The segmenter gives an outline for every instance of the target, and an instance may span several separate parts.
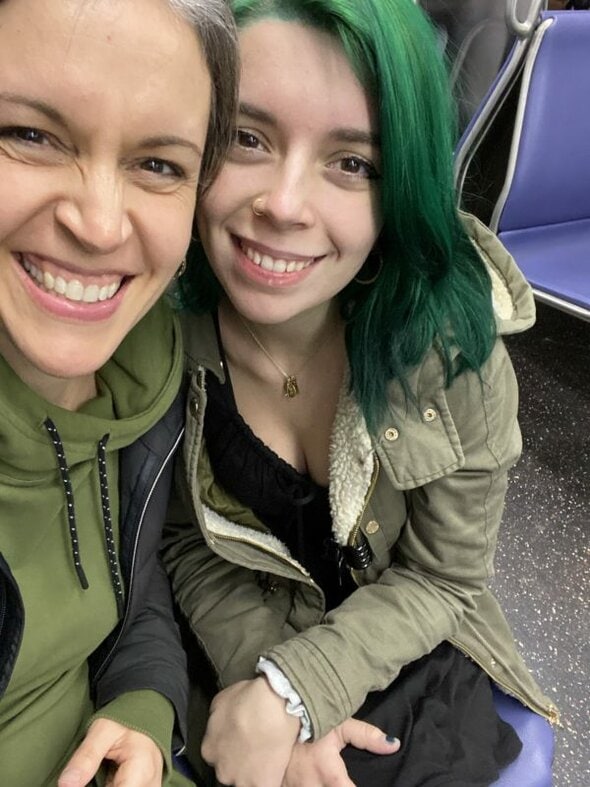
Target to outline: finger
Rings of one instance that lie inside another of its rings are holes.
[[[102,762],[103,758],[98,751],[85,748],[76,750],[73,756],[67,764],[60,776],[57,783],[57,787],[86,787],[96,774]]]
[[[112,783],[113,787],[160,787],[162,783],[162,768],[157,768],[141,766],[136,758],[126,761],[116,769]]]
[[[342,749],[346,744],[350,744],[359,749],[365,750],[377,754],[392,754],[399,750],[400,746],[400,742],[398,738],[386,734],[382,730],[375,726],[366,722],[355,719],[348,719],[339,726],[338,733],[342,742]]]
[[[96,774],[106,754],[109,750],[113,741],[112,731],[93,724],[89,729],[83,741],[73,754],[59,778],[56,787],[85,787]]]

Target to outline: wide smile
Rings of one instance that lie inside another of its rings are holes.
[[[272,254],[265,250],[253,246],[243,239],[236,238],[238,244],[241,250],[248,259],[263,270],[272,273],[282,274],[297,273],[308,267],[318,260],[318,257],[304,257],[299,255],[295,258],[289,254],[279,256],[276,252]]]
[[[111,276],[89,277],[77,276],[62,269],[58,273],[55,266],[49,262],[35,255],[34,260],[27,254],[17,254],[16,256],[21,266],[35,284],[44,291],[62,297],[69,302],[92,304],[111,300],[119,290],[127,277],[110,275]]]

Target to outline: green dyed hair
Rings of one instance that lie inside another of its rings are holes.
[[[377,107],[381,148],[380,203],[383,225],[377,246],[384,265],[375,283],[365,287],[353,281],[341,292],[342,313],[346,321],[346,342],[351,374],[351,388],[373,433],[377,430],[386,410],[388,383],[397,378],[410,400],[416,400],[406,381],[409,374],[434,343],[441,353],[447,384],[466,369],[478,370],[491,352],[495,338],[490,279],[457,214],[452,172],[452,151],[455,138],[455,114],[446,71],[433,28],[413,0],[232,0],[231,4],[239,29],[266,17],[296,20],[331,34],[341,43],[351,66]],[[182,286],[183,304],[197,311],[213,309],[222,292],[199,246],[194,245]]]

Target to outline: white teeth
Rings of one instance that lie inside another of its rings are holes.
[[[87,303],[96,303],[99,299],[99,294],[100,290],[98,285],[93,284],[86,287],[83,293],[83,301]]]
[[[102,286],[91,284],[85,287],[79,280],[73,279],[68,281],[61,276],[54,276],[49,272],[41,270],[26,258],[22,256],[21,260],[23,268],[28,272],[30,276],[48,291],[64,296],[68,300],[76,302],[94,303],[111,299],[121,287],[121,280]]]
[[[244,245],[242,249],[245,254],[250,260],[263,269],[270,272],[285,273],[297,272],[302,270],[313,262],[313,258],[306,262],[282,259],[276,259],[267,254],[260,254],[259,252]]]
[[[77,280],[72,280],[68,282],[65,295],[67,299],[78,302],[83,300],[84,293],[84,288],[82,284]]]

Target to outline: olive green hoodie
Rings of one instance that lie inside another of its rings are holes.
[[[21,592],[25,615],[23,639],[7,689],[0,699],[0,784],[25,787],[55,784],[56,777],[95,716],[90,696],[87,658],[115,627],[120,617],[124,591],[120,585],[117,553],[119,529],[118,451],[138,439],[165,414],[176,396],[181,378],[181,347],[177,326],[167,307],[161,302],[135,327],[97,377],[98,396],[73,413],[50,404],[31,391],[0,356],[0,509],[1,515],[0,550]],[[168,700],[151,690],[123,694],[97,713],[149,734],[165,752],[169,752],[174,713]],[[108,552],[110,518],[113,546]],[[100,478],[99,465],[104,459],[104,472]]]

